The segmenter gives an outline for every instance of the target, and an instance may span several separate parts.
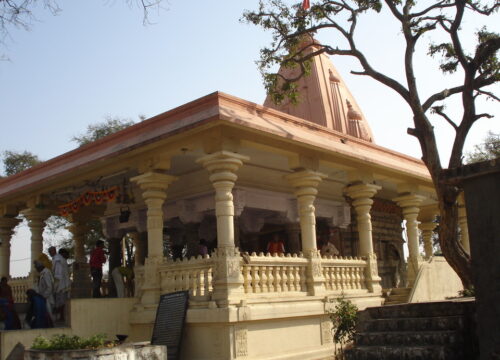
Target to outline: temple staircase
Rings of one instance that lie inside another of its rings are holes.
[[[407,303],[409,300],[410,295],[412,290],[412,288],[393,288],[389,289],[386,289],[384,292],[385,296],[385,300],[384,305],[391,305]]]
[[[446,301],[444,302],[435,302],[385,306],[367,309],[359,313],[359,319],[353,348],[346,350],[345,359],[350,360],[453,360],[473,360],[477,351],[473,326],[474,301]]]

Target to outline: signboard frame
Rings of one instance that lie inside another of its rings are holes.
[[[166,345],[167,347],[168,360],[177,360],[179,358],[184,327],[189,297],[189,291],[178,291],[161,295],[157,310],[151,342],[152,345]],[[169,321],[173,318],[173,322]]]

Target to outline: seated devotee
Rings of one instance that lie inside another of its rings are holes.
[[[328,241],[322,246],[321,251],[321,255],[325,256],[329,255],[330,256],[336,256],[340,254],[339,250],[338,250],[332,242]]]
[[[47,310],[47,306],[45,298],[34,290],[30,289],[26,292],[28,303],[28,309],[25,320],[32,329],[53,327],[53,323],[50,315]]]
[[[207,241],[203,238],[199,240],[198,252],[200,256],[201,255],[204,256],[208,254],[208,248]]]
[[[276,234],[273,235],[272,240],[268,242],[267,247],[267,253],[268,251],[271,255],[278,254],[282,254],[285,252],[284,243],[281,239],[280,235],[276,233]]]
[[[4,320],[5,326],[4,330],[10,330],[21,329],[21,324],[17,312],[15,311],[12,290],[10,286],[6,277],[2,277],[0,283],[0,312]]]

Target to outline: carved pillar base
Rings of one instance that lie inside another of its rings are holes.
[[[304,255],[308,258],[307,277],[307,283],[308,295],[315,296],[321,295],[325,293],[325,288],[324,284],[325,280],[322,269],[320,252],[315,249],[310,251]]]
[[[365,282],[369,292],[374,293],[381,293],[382,289],[381,284],[380,286],[381,279],[378,275],[378,269],[377,258],[375,253],[370,253],[367,257],[367,265],[365,276]]]
[[[239,303],[244,296],[243,281],[243,277],[240,268],[242,259],[239,254],[239,249],[234,247],[216,248],[212,257],[214,261],[214,267],[215,267],[213,283],[214,289],[213,288],[212,300],[216,300],[218,307],[228,307],[226,306]]]

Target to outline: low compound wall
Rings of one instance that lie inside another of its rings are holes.
[[[137,343],[135,344],[126,344],[111,348],[106,348],[94,350],[77,350],[55,351],[33,350],[26,350],[24,357],[25,360],[71,360],[75,359],[114,360],[162,360],[167,359],[167,349],[165,346],[157,345],[150,345],[146,343]]]
[[[444,300],[448,298],[457,297],[459,291],[463,290],[463,286],[459,277],[443,257],[436,256],[421,264],[415,283],[409,298],[409,302],[413,303],[440,300]]]
[[[67,327],[63,327],[46,329],[35,329],[0,331],[0,359],[5,360],[17,343],[21,343],[25,348],[29,348],[37,336],[43,336],[49,338],[53,335],[58,334],[76,335],[86,337],[100,333],[107,334],[109,340],[115,340],[115,334],[130,334],[129,313],[136,299],[132,298],[104,298],[100,299],[71,299],[69,305],[69,321],[71,325]]]

